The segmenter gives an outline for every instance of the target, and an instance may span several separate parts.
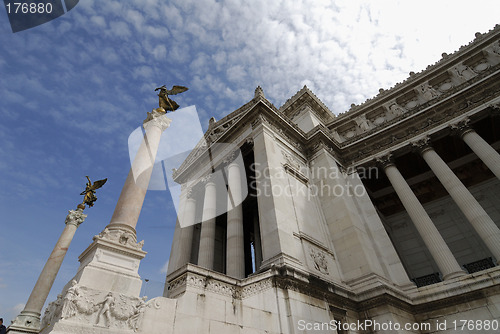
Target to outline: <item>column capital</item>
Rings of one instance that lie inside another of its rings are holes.
[[[73,225],[77,227],[84,221],[87,216],[86,214],[83,214],[83,209],[80,208],[80,207],[75,210],[69,210],[65,222],[66,225]]]
[[[431,142],[430,137],[428,136],[426,136],[424,137],[412,142],[411,144],[413,148],[421,154],[422,154],[426,151],[431,150],[433,149],[430,142]]]
[[[453,134],[463,137],[466,133],[473,131],[475,130],[471,128],[469,124],[470,120],[470,118],[466,117],[454,123],[450,124],[450,130],[451,128]]]
[[[223,163],[227,165],[231,165],[232,163],[236,163],[235,160],[238,154],[238,150],[234,150],[228,154],[223,160]]]
[[[215,184],[215,178],[214,174],[208,174],[202,177],[200,182],[203,184],[205,184],[205,187],[209,185],[210,184]]]
[[[162,132],[167,129],[172,121],[172,120],[167,117],[165,113],[161,112],[156,109],[153,109],[152,112],[148,112],[146,118],[143,122],[143,126],[145,129],[150,126],[155,126],[159,128]]]
[[[383,167],[384,169],[391,166],[395,166],[394,159],[392,153],[388,153],[388,154],[376,157],[375,159],[377,163]]]

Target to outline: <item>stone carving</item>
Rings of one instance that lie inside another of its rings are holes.
[[[494,55],[499,56],[500,56],[500,41],[498,41],[494,43],[492,47],[492,51]]]
[[[107,293],[80,286],[74,279],[72,285],[66,292],[64,296],[59,295],[56,301],[50,303],[46,310],[42,323],[44,327],[48,326],[54,323],[57,319],[61,319],[62,323],[66,322],[92,324],[95,326],[109,328],[125,330],[139,331],[142,325],[143,316],[147,307],[153,307],[159,310],[160,306],[156,300],[151,300],[146,303],[147,297],[140,298],[127,296],[111,292]]]
[[[72,280],[72,285],[67,291],[63,301],[62,309],[61,318],[65,319],[70,318],[77,314],[78,312],[77,302],[80,297],[80,289],[78,284],[76,280]]]
[[[359,128],[364,132],[370,130],[372,127],[370,125],[368,120],[367,119],[365,114],[362,114],[354,119]]]
[[[106,227],[100,234],[94,236],[93,240],[102,239],[110,241],[139,250],[144,246],[144,239],[140,242],[136,242],[136,240],[133,234],[127,231],[117,230],[110,230]]]
[[[418,88],[419,93],[423,96],[424,99],[428,101],[433,99],[439,96],[442,93],[440,93],[435,89],[427,83],[421,84]]]
[[[83,209],[80,207],[78,207],[77,210],[69,210],[65,222],[66,225],[70,224],[74,225],[78,227],[84,221],[87,216],[86,214],[83,214]]]
[[[314,263],[314,268],[324,274],[325,274],[329,275],[328,266],[327,260],[324,252],[320,250],[316,250],[312,247],[310,247],[310,255]]]
[[[104,317],[106,322],[105,321],[106,327],[109,327],[111,323],[111,307],[115,305],[115,300],[112,293],[110,293],[112,292],[108,293],[104,300],[96,305],[97,306],[102,305],[99,312],[97,316],[96,325],[99,325],[101,321],[101,317]]]
[[[161,132],[165,130],[169,127],[172,120],[167,117],[165,113],[155,109],[151,111],[153,112],[147,112],[147,116],[145,120],[143,122],[143,127],[146,129],[147,126],[156,126],[161,129]]]
[[[286,153],[287,152],[282,151],[282,155],[285,160],[285,163],[289,165],[291,167],[298,171],[301,171],[304,166],[295,158],[291,155]]]
[[[396,117],[401,115],[405,113],[406,111],[405,109],[395,102],[389,106],[389,112],[392,116]]]
[[[458,77],[464,80],[467,80],[474,76],[475,74],[468,66],[461,63],[457,65],[452,68],[452,73],[453,73]]]
[[[54,301],[50,302],[45,310],[44,315],[42,319],[41,326],[42,329],[54,323],[61,311],[63,303],[63,299],[62,294],[58,294],[57,299]]]

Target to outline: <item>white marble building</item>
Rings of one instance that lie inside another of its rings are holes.
[[[219,121],[212,120],[205,136],[207,144],[200,144],[174,173],[175,181],[184,184],[181,199],[182,207],[171,250],[165,295],[146,302],[139,298],[138,264],[145,254],[135,238],[135,213],[122,212],[129,204],[126,199],[142,203],[143,195],[123,196],[132,186],[125,187],[109,228],[99,235],[82,255],[79,272],[48,310],[42,322],[43,333],[253,333],[455,333],[465,326],[463,332],[492,333],[500,331],[500,154],[500,25],[487,34],[477,34],[474,41],[419,73],[411,73],[408,79],[336,117],[306,86],[277,109],[258,86],[253,99]],[[234,143],[236,152],[218,149],[217,143]],[[225,178],[222,186],[209,176],[217,171]],[[243,160],[243,165],[233,163],[236,156]],[[221,202],[219,193],[230,195]]]

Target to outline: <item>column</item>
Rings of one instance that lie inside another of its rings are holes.
[[[485,243],[495,258],[497,262],[500,261],[500,230],[477,201],[459,179],[448,166],[439,156],[429,144],[429,138],[427,137],[412,144],[419,149],[422,156],[433,172],[440,181],[465,216]]]
[[[227,168],[228,180],[228,202],[227,227],[226,275],[241,279],[245,277],[244,239],[243,233],[243,221],[241,183],[241,175],[238,164],[233,161],[230,156],[229,164]]]
[[[8,330],[9,333],[38,333],[40,329],[40,319],[41,311],[51,289],[58,272],[60,268],[69,246],[79,225],[84,221],[87,215],[83,214],[84,205],[80,204],[76,210],[70,210],[65,221],[66,225],[51,254],[48,259],[36,283],[22,312],[16,318]]]
[[[196,211],[196,201],[193,197],[192,188],[189,188],[186,194],[184,208],[182,215],[182,219],[181,226],[185,226],[180,230],[180,239],[179,246],[177,250],[179,253],[177,260],[176,268],[179,268],[190,262],[191,256],[192,247],[193,231],[195,223]]]
[[[467,118],[459,122],[451,125],[451,128],[457,132],[464,141],[489,169],[494,173],[496,177],[500,179],[500,155],[497,151],[475,132],[476,131],[468,126],[469,119]]]
[[[389,180],[423,240],[428,249],[439,268],[445,280],[460,276],[465,274],[432,221],[423,207],[391,159],[391,155],[383,156],[376,160],[381,163]]]
[[[260,227],[259,223],[258,212],[255,212],[253,219],[254,235],[254,239],[255,261],[255,271],[257,272],[259,269],[262,263],[263,257],[262,258],[261,238]]]
[[[169,127],[171,120],[167,118],[165,113],[161,113],[153,110],[143,122],[146,133],[135,158],[122,190],[110,222],[107,227],[109,230],[124,229],[130,231],[135,237],[135,229],[149,184],[150,179],[161,136],[162,132]]]
[[[212,176],[209,175],[202,180],[205,182],[205,193],[201,227],[200,242],[198,261],[198,265],[208,269],[213,270],[214,264],[215,240],[216,226],[216,186]]]

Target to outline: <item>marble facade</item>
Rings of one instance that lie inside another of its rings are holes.
[[[476,34],[475,40],[419,73],[411,73],[407,80],[336,116],[306,86],[279,108],[274,107],[259,86],[252,100],[219,121],[212,120],[206,135],[209,144],[197,147],[174,173],[174,179],[183,185],[181,197],[183,226],[176,224],[164,295],[148,301],[139,298],[138,264],[145,255],[135,236],[135,222],[117,222],[99,235],[81,257],[81,268],[74,282],[70,282],[57,301],[50,304],[42,323],[46,326],[42,333],[252,333],[452,333],[465,322],[467,332],[498,332],[500,317],[500,154],[500,57],[499,53],[500,25],[486,34]],[[222,204],[213,200],[218,189],[210,180],[209,158],[226,177],[228,197]],[[238,147],[246,168],[233,164],[229,153],[216,148],[216,143],[232,143]],[[225,205],[228,212],[212,218],[217,205]],[[242,189],[247,186],[249,195],[242,199]]]

